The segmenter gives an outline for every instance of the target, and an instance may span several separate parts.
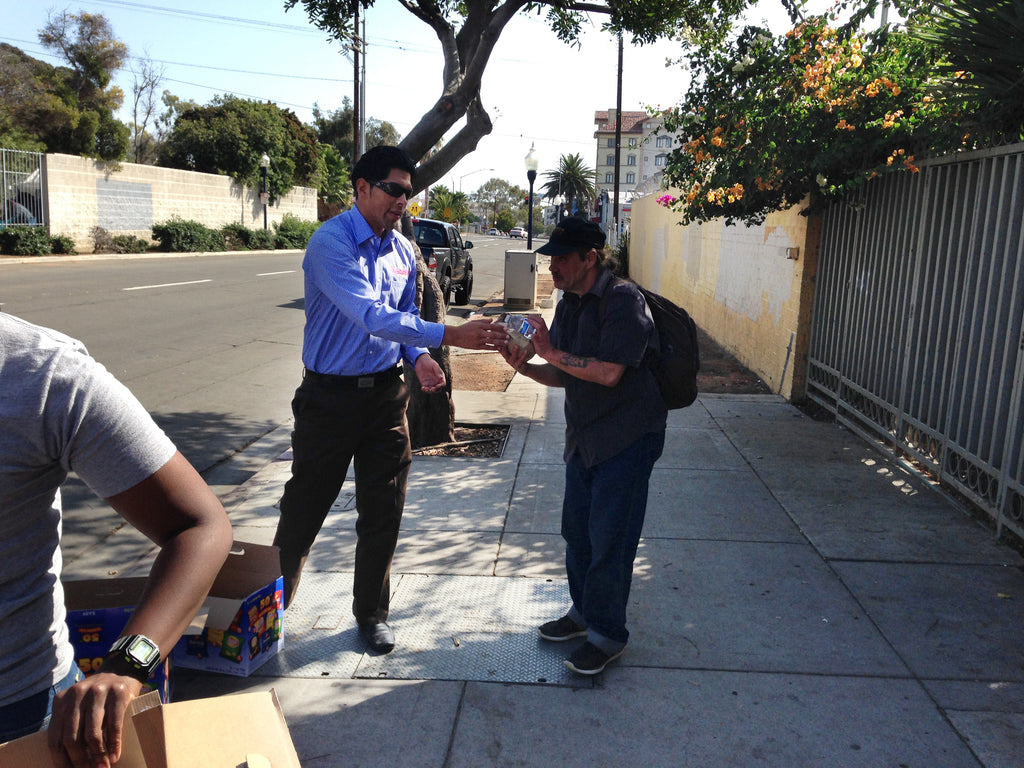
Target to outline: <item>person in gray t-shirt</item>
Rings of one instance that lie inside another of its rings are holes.
[[[199,609],[231,547],[232,527],[218,499],[130,392],[86,352],[80,341],[0,312],[0,627],[0,743],[50,726],[49,743],[56,765],[105,766],[119,758],[123,713],[154,667],[167,655]],[[107,501],[121,516],[160,546],[144,595],[99,672],[81,681],[69,640],[60,578],[62,514],[59,487],[72,470],[99,496]]]

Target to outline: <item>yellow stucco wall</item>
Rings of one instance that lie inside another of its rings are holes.
[[[173,217],[198,221],[214,229],[229,223],[239,223],[251,229],[263,227],[263,210],[257,190],[240,186],[225,176],[126,163],[113,164],[77,156],[48,153],[45,157],[45,177],[50,234],[73,237],[78,251],[91,252],[94,245],[92,227],[100,226],[114,234],[133,234],[149,240],[153,224],[165,222]],[[317,196],[314,188],[296,187],[286,196],[268,207],[268,227],[289,212],[302,220],[317,220]]]
[[[807,349],[814,273],[817,259],[818,221],[798,214],[803,206],[770,215],[763,225],[750,227],[740,224],[726,227],[724,220],[681,226],[677,215],[656,202],[664,191],[633,200],[629,244],[629,269],[633,280],[685,307],[700,327],[754,372],[774,391],[794,401],[804,396]]]

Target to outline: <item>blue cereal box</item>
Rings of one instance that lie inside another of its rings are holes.
[[[69,637],[75,652],[75,661],[81,671],[88,676],[98,671],[105,656],[126,625],[145,587],[146,578],[120,578],[63,582]],[[163,702],[168,703],[170,699],[170,662],[169,658],[158,666],[142,691],[158,691]]]
[[[173,664],[178,667],[210,671],[238,676],[247,676],[278,653],[283,643],[283,586],[278,549],[272,546],[258,545],[236,541],[208,596],[198,617],[204,620],[187,630],[172,652]]]

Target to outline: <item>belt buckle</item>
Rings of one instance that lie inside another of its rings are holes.
[[[373,388],[375,383],[375,375],[370,375],[368,376],[361,376],[357,378],[357,388],[361,389],[368,388]]]

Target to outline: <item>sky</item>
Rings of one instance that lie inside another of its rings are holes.
[[[301,121],[311,123],[314,103],[325,113],[337,109],[353,92],[353,64],[340,47],[311,25],[300,4],[287,13],[281,0],[63,0],[0,0],[0,39],[51,65],[61,62],[38,43],[38,34],[50,15],[64,11],[102,13],[111,23],[115,37],[127,45],[132,58],[114,80],[130,97],[134,68],[146,57],[164,69],[162,89],[205,105],[217,94],[232,93],[240,97],[271,101],[296,113]],[[495,128],[439,183],[469,193],[494,176],[526,188],[525,156],[533,144],[539,163],[539,184],[562,155],[579,153],[590,168],[596,165],[594,113],[616,106],[617,45],[613,37],[600,31],[600,18],[586,31],[579,49],[558,42],[542,16],[520,14],[505,27],[482,80],[482,99]],[[380,0],[366,12],[366,116],[391,123],[403,137],[440,96],[443,61],[439,42],[430,28],[392,0]],[[626,111],[677,104],[687,85],[686,72],[677,65],[666,67],[666,60],[680,55],[678,46],[668,41],[635,48],[627,42],[624,49],[622,110]],[[784,30],[785,16],[777,0],[763,0],[752,19],[767,20],[778,33]],[[129,123],[131,113],[122,107],[119,119]]]

